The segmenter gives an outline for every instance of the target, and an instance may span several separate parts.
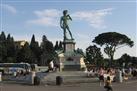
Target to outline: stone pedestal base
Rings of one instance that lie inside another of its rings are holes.
[[[57,60],[55,61],[57,61],[59,65],[60,71],[78,71],[82,70],[86,68],[86,66],[84,62],[84,57],[80,54],[76,52],[75,51],[75,43],[73,39],[67,39],[63,41],[64,48],[62,52],[63,53],[59,53],[58,56]]]
[[[60,66],[60,70],[63,71],[78,71],[82,70],[86,68],[86,66],[84,62],[84,58],[81,56],[63,56],[63,55],[59,57]]]

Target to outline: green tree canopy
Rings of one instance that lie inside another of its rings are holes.
[[[77,53],[85,57],[85,55],[82,49],[78,48],[74,51]]]
[[[54,55],[54,50],[53,43],[47,39],[45,35],[43,35],[42,39],[41,48],[42,52],[41,56],[41,60],[43,63],[43,65],[47,65],[52,59],[53,61]]]
[[[59,46],[58,41],[56,41],[56,43],[54,47],[54,50],[58,50]]]
[[[59,50],[63,50],[63,42],[61,40],[59,43]]]
[[[124,54],[119,58],[117,63],[118,63],[120,67],[123,67],[123,63],[125,68],[126,67],[127,67],[131,64],[133,64],[132,59],[132,57],[126,53]]]
[[[54,47],[54,50],[56,51],[59,50],[57,51],[63,50],[63,42],[61,41],[56,41],[56,43]]]
[[[5,58],[6,62],[15,62],[16,60],[16,54],[15,45],[13,37],[12,38],[10,34],[8,34],[6,42],[7,52],[7,57],[6,60]]]
[[[0,62],[7,62],[5,60],[7,56],[7,49],[6,40],[6,36],[4,32],[2,31],[0,35]]]
[[[104,51],[108,56],[111,60],[113,60],[114,54],[116,50],[116,49],[126,46],[130,46],[131,48],[134,44],[132,40],[131,42],[131,39],[126,36],[126,35],[115,32],[108,32],[100,34],[99,35],[95,37],[96,38],[92,41],[95,43],[101,46],[104,46]]]
[[[34,56],[34,58],[37,62],[40,61],[41,50],[37,41],[35,41],[35,36],[34,33],[31,39],[30,48]],[[34,63],[36,63],[35,61]]]
[[[29,43],[26,42],[24,46],[22,47],[18,53],[17,60],[17,62],[21,62],[30,63],[34,63],[35,62],[35,58],[34,55],[31,50],[29,46]]]
[[[0,40],[1,42],[5,42],[6,40],[6,36],[4,32],[2,31],[0,36]]]
[[[91,46],[91,45],[87,48],[86,49],[86,59],[89,63],[94,65],[99,66],[104,65],[102,64],[103,62],[103,56],[102,56],[100,48],[99,48],[95,45]]]

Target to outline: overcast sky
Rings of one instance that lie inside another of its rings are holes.
[[[136,46],[137,38],[136,31],[137,33],[136,26],[136,15],[137,17],[136,12],[137,1],[135,0],[82,0],[73,0],[69,1],[63,0],[1,0],[0,9],[1,18],[0,19],[0,31],[4,31],[6,34],[10,33],[14,38],[16,40],[25,40],[30,41],[33,33],[35,36],[37,41],[41,42],[42,35],[46,35],[48,39],[54,43],[54,45],[56,40],[63,40],[63,32],[59,25],[59,21],[63,10],[67,9],[69,13],[73,20],[69,22],[71,32],[74,37],[76,43],[76,47],[82,48],[84,50],[90,45],[92,45],[92,40],[99,34],[106,32],[118,32],[126,35],[130,38],[135,42],[135,46],[131,48],[127,47],[124,47],[116,51],[115,56],[115,58],[119,58],[122,54],[126,53],[132,56],[137,56],[136,51],[137,51]]]

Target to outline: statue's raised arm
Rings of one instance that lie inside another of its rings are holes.
[[[70,15],[67,15],[71,21],[72,21],[72,17],[71,19]]]
[[[60,20],[60,26],[63,30],[64,34],[64,40],[68,39],[67,34],[67,29],[69,33],[69,34],[71,38],[72,39],[73,39],[72,34],[69,28],[68,21],[68,20],[72,20],[72,19],[68,13],[67,9],[66,11],[65,9],[63,12],[63,15]]]

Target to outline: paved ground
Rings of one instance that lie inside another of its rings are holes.
[[[84,83],[78,84],[80,83],[75,84],[61,85],[62,86],[49,85],[33,86],[29,85],[17,84],[5,83],[1,83],[0,87],[0,91],[105,91],[102,85],[101,87],[98,82],[94,83]],[[131,81],[125,82],[121,84],[119,83],[114,83],[112,84],[113,86],[114,91],[137,91],[137,80],[135,80]]]
[[[29,76],[23,77],[20,78],[20,80],[16,80],[16,82],[10,81],[10,82],[5,81],[5,82],[0,83],[0,91],[105,91],[103,87],[99,85],[98,79],[94,78],[87,78],[85,74],[86,73],[80,72],[58,72],[56,73],[49,73],[48,75],[44,73],[40,73],[40,75],[38,72],[38,76],[41,78],[43,78],[42,81],[43,81],[41,85],[39,86],[34,86],[26,84],[22,84],[22,80],[25,80],[29,78]],[[114,91],[137,91],[137,79],[133,80],[134,79],[130,80],[121,84],[122,83],[114,83],[112,84],[113,86]],[[55,83],[56,75],[57,76],[62,76],[64,80],[63,79],[64,85],[58,86],[55,85]],[[51,83],[50,85],[45,85],[48,84]],[[15,79],[11,79],[13,80],[15,81]]]

